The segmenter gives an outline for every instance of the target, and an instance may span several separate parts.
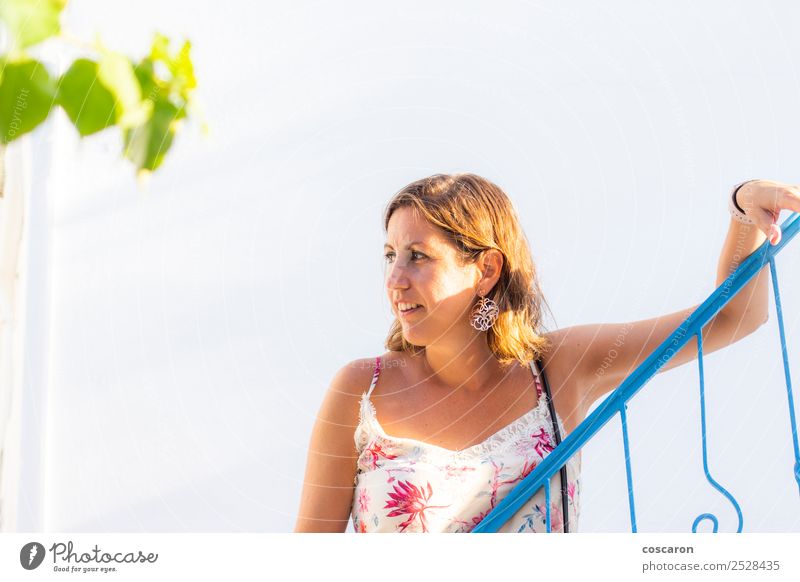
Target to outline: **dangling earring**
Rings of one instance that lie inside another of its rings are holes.
[[[497,303],[487,297],[481,297],[481,299],[473,308],[470,322],[473,328],[479,331],[486,331],[493,326],[499,314],[499,308]]]

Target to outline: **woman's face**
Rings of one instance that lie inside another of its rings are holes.
[[[388,225],[385,249],[385,281],[387,293],[394,314],[400,320],[405,339],[414,345],[426,346],[436,343],[447,343],[451,340],[463,341],[465,334],[470,334],[469,313],[474,304],[481,275],[476,264],[461,265],[458,260],[457,250],[436,227],[427,222],[414,208],[402,207],[393,212]],[[422,306],[407,313],[401,313],[398,302],[419,304]]]

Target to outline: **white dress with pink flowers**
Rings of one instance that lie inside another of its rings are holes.
[[[371,385],[361,398],[360,421],[354,436],[359,455],[351,517],[355,532],[470,532],[511,489],[532,471],[555,446],[548,406],[535,363],[531,363],[539,397],[537,406],[481,443],[460,451],[455,451],[413,439],[389,436],[379,424],[370,396],[377,382],[381,366],[378,356]],[[543,487],[498,531],[523,533],[546,532],[545,493]],[[580,484],[580,451],[567,464],[569,532],[578,532]],[[551,531],[563,533],[563,517],[559,471],[550,479]],[[562,440],[567,436],[561,418],[557,415]]]

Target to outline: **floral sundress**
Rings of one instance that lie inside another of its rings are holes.
[[[362,395],[359,422],[354,435],[358,456],[351,516],[355,532],[442,532],[469,533],[509,491],[535,468],[555,446],[548,406],[535,363],[531,362],[539,399],[537,406],[480,443],[460,451],[454,451],[418,440],[389,436],[377,421],[375,407],[369,398],[379,378],[381,366],[378,356],[370,389]],[[497,531],[523,533],[546,532],[545,493],[542,487]],[[569,532],[578,531],[581,457],[578,451],[567,463]],[[550,480],[551,532],[564,532],[560,474],[558,470]],[[556,413],[563,441],[567,436],[560,416]]]

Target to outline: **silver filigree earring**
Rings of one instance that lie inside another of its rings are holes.
[[[474,307],[471,314],[471,318],[470,322],[473,328],[479,331],[487,331],[495,322],[499,314],[499,308],[497,303],[487,297],[481,297],[481,299]]]

